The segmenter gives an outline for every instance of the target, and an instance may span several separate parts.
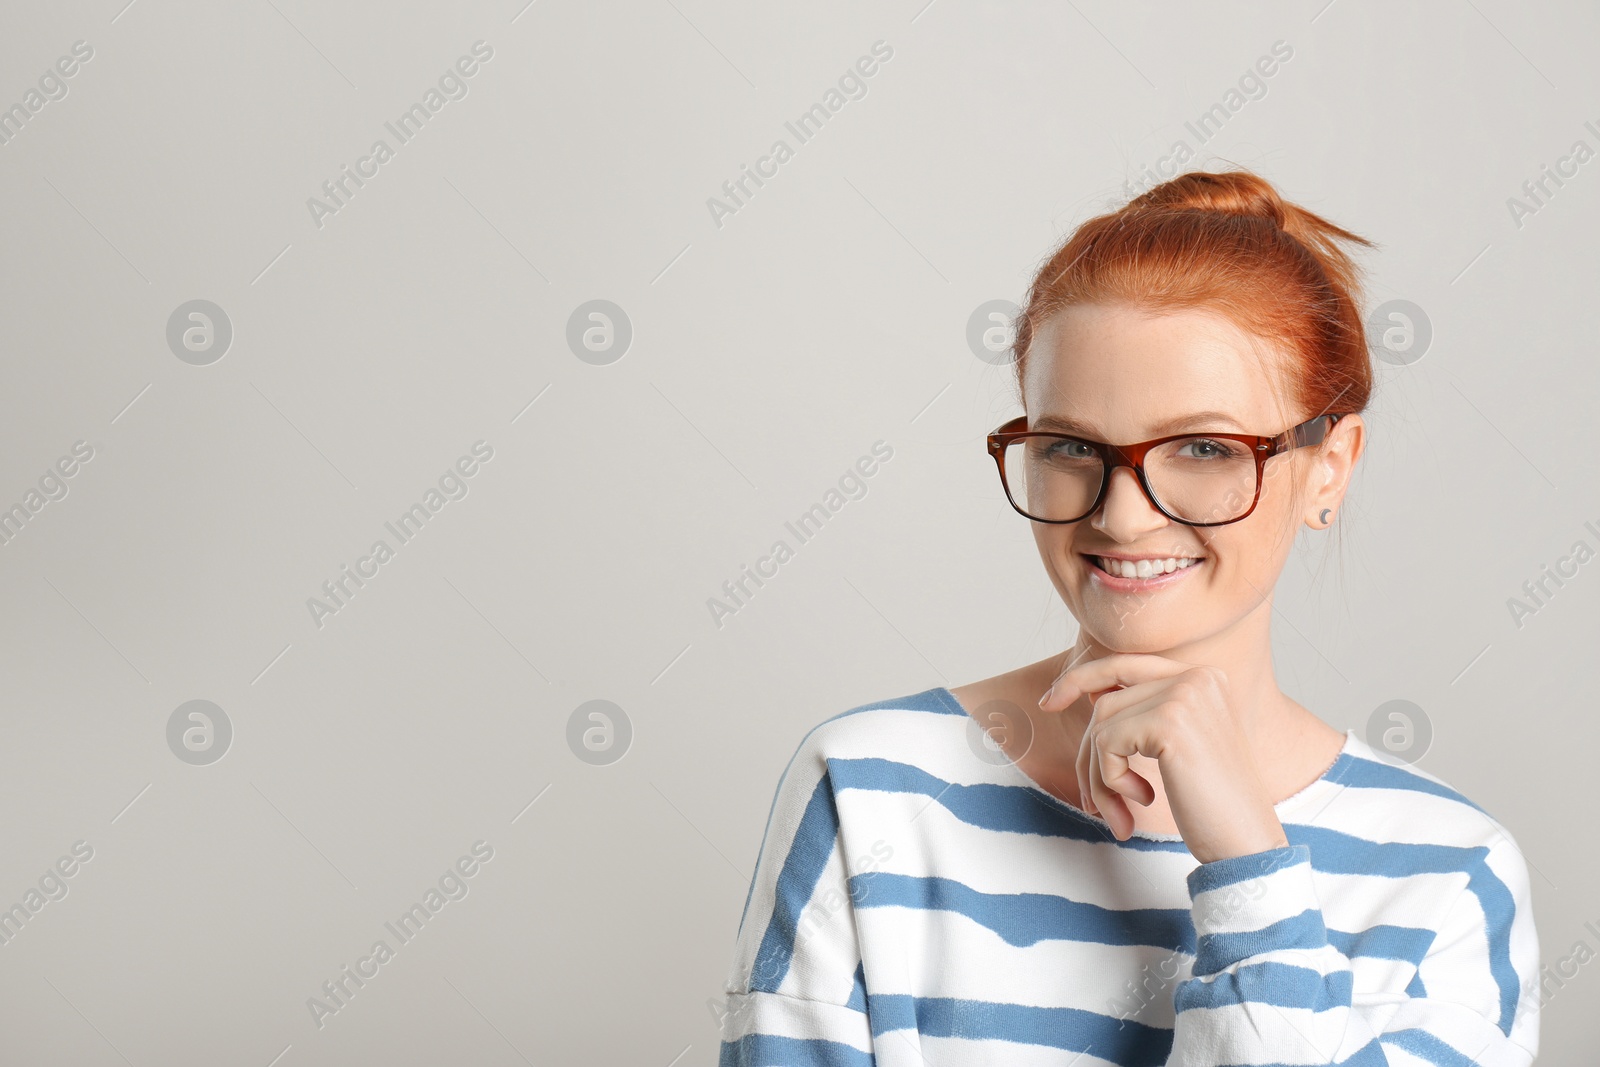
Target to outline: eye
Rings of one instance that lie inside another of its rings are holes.
[[[1184,458],[1197,459],[1230,459],[1238,457],[1242,452],[1234,443],[1210,438],[1190,438],[1181,442],[1178,451]]]
[[[1072,439],[1059,439],[1050,443],[1046,453],[1053,458],[1062,459],[1090,459],[1097,458],[1097,454],[1094,449],[1083,441]]]

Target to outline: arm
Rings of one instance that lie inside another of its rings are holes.
[[[1390,997],[1354,1006],[1351,961],[1330,943],[1312,876],[1309,845],[1293,845],[1202,864],[1188,876],[1198,949],[1193,975],[1175,990],[1176,1019],[1169,1066],[1279,1063],[1389,1065],[1424,1063],[1490,1067],[1530,1067],[1538,1048],[1537,1004],[1523,992],[1536,980],[1539,961],[1525,864],[1507,835],[1496,846],[1465,849],[1469,882],[1440,915],[1437,932],[1413,984],[1427,995]]]
[[[726,1013],[722,1019],[720,1067],[763,1067],[767,1065],[871,1065],[874,1058],[848,872],[831,785],[824,760],[810,747],[808,738],[791,762],[778,787],[737,936],[732,970],[724,986]]]

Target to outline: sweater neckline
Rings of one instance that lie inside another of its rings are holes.
[[[1329,782],[1335,770],[1347,755],[1351,754],[1357,739],[1353,729],[1346,729],[1344,742],[1335,758],[1317,778],[1295,793],[1274,805],[1274,810],[1282,823],[1288,825],[1287,815],[1303,806]],[[1008,758],[1001,765],[1024,786],[1045,800],[1073,816],[1101,828],[1112,841],[1117,841],[1108,822],[1077,807],[1048,791]],[[1149,841],[1169,843],[1184,841],[1181,835],[1142,830],[1136,827],[1131,832],[1130,838],[1139,838]],[[932,692],[952,709],[972,721],[970,714],[947,686],[937,686]]]

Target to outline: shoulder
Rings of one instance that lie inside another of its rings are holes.
[[[957,747],[963,744],[958,717],[969,718],[948,692],[933,688],[916,693],[865,703],[830,715],[810,727],[800,739],[778,781],[761,850],[762,855],[787,854],[797,847],[810,857],[826,856],[841,830],[841,821],[857,817],[841,813],[840,793],[860,797],[863,792],[928,792],[940,765],[958,762]]]
[[[810,727],[797,745],[795,759],[826,765],[830,761],[880,758],[915,763],[933,751],[947,747],[949,739],[956,736],[970,718],[947,690],[935,687],[910,694],[867,702],[830,715]]]
[[[1452,850],[1517,850],[1510,830],[1481,803],[1468,796],[1443,777],[1375,747],[1351,731],[1343,752],[1325,777],[1341,789],[1338,797],[1327,804],[1325,826],[1348,830],[1372,841],[1426,845]]]

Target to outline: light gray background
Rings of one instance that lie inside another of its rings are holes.
[[[1174,142],[1257,169],[1299,203],[1373,238],[1371,301],[1413,300],[1433,323],[1433,346],[1409,367],[1380,363],[1369,450],[1333,540],[1309,533],[1277,589],[1276,659],[1285,690],[1343,730],[1394,698],[1416,702],[1435,733],[1423,761],[1511,827],[1529,862],[1546,965],[1600,943],[1592,784],[1600,564],[1592,562],[1519,628],[1506,603],[1600,524],[1595,457],[1597,160],[1518,227],[1506,202],[1600,124],[1595,5],[1473,2],[1221,5],[824,3],[769,8],[680,0],[611,4],[98,1],[5,7],[0,35],[0,107],[15,104],[78,39],[95,54],[0,152],[3,381],[0,506],[10,507],[80,438],[95,455],[1,552],[0,902],[9,907],[80,838],[95,855],[0,953],[0,1026],[7,1064],[714,1063],[720,989],[774,786],[804,731],[852,705],[995,674],[1064,648],[1075,628],[1043,575],[1027,524],[1005,504],[982,435],[1018,411],[1010,369],[974,358],[966,319],[985,300],[1020,298],[1036,264],[1080,220],[1116,205]],[[305,1004],[480,838],[495,858],[320,1031]],[[481,438],[495,456],[320,630],[305,604]],[[715,626],[706,604],[881,438],[894,458],[734,616]],[[320,229],[305,204],[481,38],[494,57]],[[720,229],[705,205],[881,39],[894,56]],[[1595,968],[1570,961],[1544,1012],[1544,1065],[1587,1063],[1600,1031]],[[223,707],[235,732],[223,760],[192,767],[167,748],[168,716],[194,698]],[[167,317],[193,298],[221,305],[235,334],[221,361],[194,367],[167,348]],[[596,367],[567,348],[567,317],[591,298],[622,306],[635,333],[623,359]],[[595,698],[621,706],[634,733],[621,761],[592,767],[567,746],[568,717]],[[1294,53],[1208,144],[1186,129],[1281,39]]]

